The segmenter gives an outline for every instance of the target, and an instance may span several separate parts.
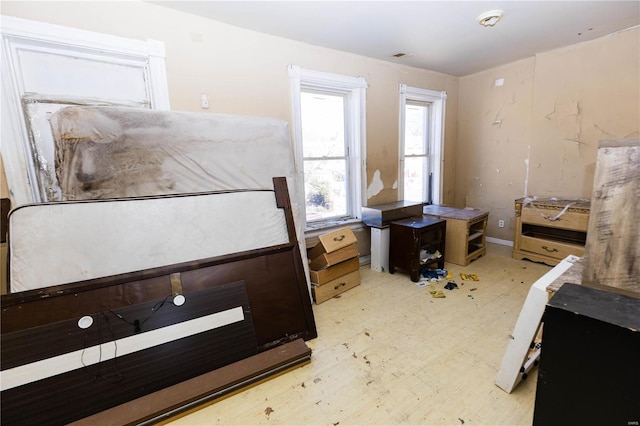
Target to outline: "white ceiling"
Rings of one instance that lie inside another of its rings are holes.
[[[640,24],[640,0],[624,1],[601,0],[597,1],[154,1],[154,3],[248,29],[296,40],[303,42],[457,76],[464,76],[560,47],[593,39]],[[475,19],[481,13],[499,8],[505,12],[502,20],[494,27],[482,27]],[[398,59],[391,56],[399,52],[413,55]]]

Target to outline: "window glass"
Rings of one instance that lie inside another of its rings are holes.
[[[289,65],[289,74],[291,78],[294,151],[296,165],[297,197],[305,210],[306,228],[320,229],[326,226],[332,226],[360,218],[364,183],[361,167],[365,136],[365,108],[366,80],[361,77],[352,77],[304,69],[294,65]]]
[[[444,143],[444,124],[446,100],[446,92],[408,86],[401,83],[399,87],[400,101],[400,106],[398,187],[399,199],[413,201],[438,204],[442,203],[442,163]]]
[[[428,180],[429,176],[428,163],[428,119],[429,105],[425,103],[415,102],[407,102],[404,116],[405,120],[404,137],[404,194],[403,198],[406,200],[423,202],[428,200]]]

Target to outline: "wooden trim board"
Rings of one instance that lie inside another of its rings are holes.
[[[97,425],[108,426],[142,424],[155,424],[184,414],[190,410],[197,410],[204,404],[217,401],[249,386],[257,384],[266,379],[306,364],[310,362],[311,351],[302,340],[299,339],[191,379],[77,421],[70,424],[74,426],[90,426]]]

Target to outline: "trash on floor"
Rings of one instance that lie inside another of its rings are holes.
[[[446,296],[442,290],[437,290],[434,285],[429,285],[428,290],[432,297],[433,298],[445,298]]]
[[[458,287],[458,285],[453,281],[449,281],[444,287],[445,289],[450,290],[457,289]]]
[[[429,261],[436,259],[442,258],[442,254],[437,250],[433,252],[422,249],[420,252],[420,259],[421,263],[432,263]]]
[[[479,281],[479,278],[477,274],[468,274],[460,273],[460,276],[462,280],[466,280]]]
[[[435,279],[439,280],[446,276],[449,272],[447,270],[439,269],[424,269],[420,271],[420,275],[424,278]]]

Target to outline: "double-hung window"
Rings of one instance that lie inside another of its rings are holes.
[[[289,69],[292,85],[294,136],[294,147],[297,175],[299,185],[300,205],[304,206],[306,226],[312,228],[360,217],[363,190],[362,165],[365,131],[365,97],[366,81],[362,78],[349,77],[307,70],[291,65]]]
[[[399,199],[428,203],[440,203],[442,190],[442,158],[444,135],[444,120],[446,93],[411,87],[400,84],[400,128],[399,161]]]

